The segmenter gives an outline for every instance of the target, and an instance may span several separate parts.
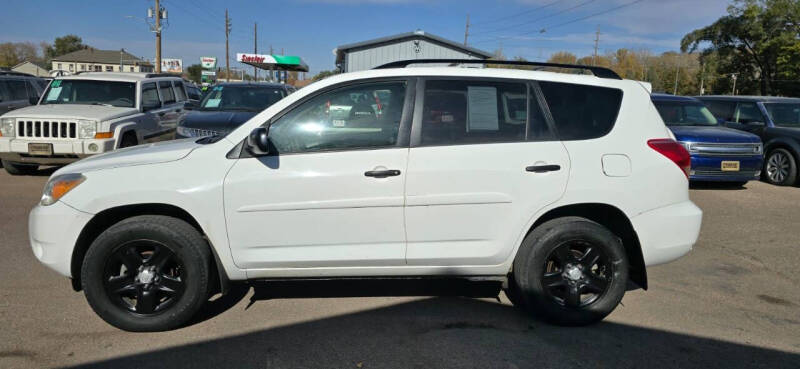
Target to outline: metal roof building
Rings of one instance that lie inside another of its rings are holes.
[[[396,61],[412,59],[487,59],[493,56],[491,53],[464,45],[417,29],[416,31],[338,46],[335,50],[337,68],[343,72],[350,72],[371,69],[377,66]]]

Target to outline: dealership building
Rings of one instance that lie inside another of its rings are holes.
[[[418,59],[486,59],[491,58],[493,54],[479,49],[473,48],[457,42],[419,30],[391,36],[338,46],[334,51],[336,58],[336,66],[342,72],[350,72],[370,69],[388,63],[401,60]]]
[[[61,71],[70,73],[91,71],[96,72],[154,72],[154,65],[123,50],[100,50],[92,48],[87,48],[63,55],[57,57],[52,60],[51,71],[56,72]]]

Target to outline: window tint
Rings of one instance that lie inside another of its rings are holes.
[[[622,91],[618,89],[594,86],[552,82],[540,82],[541,88],[553,118],[558,136],[563,140],[579,140],[596,138],[604,136],[613,128],[620,106],[622,98]]]
[[[28,92],[28,97],[31,98],[39,98],[39,94],[37,88],[32,81],[29,80],[27,84]]]
[[[181,81],[178,81],[174,82],[174,87],[176,95],[177,101],[183,101],[187,100],[185,91],[183,83]]]
[[[0,102],[9,100],[10,98],[10,94],[8,91],[7,81],[5,80],[0,80]]]
[[[142,98],[141,96],[143,106],[149,106],[158,105],[161,103],[158,96],[155,83],[147,83],[142,85]]]
[[[28,100],[27,90],[25,82],[21,80],[7,80],[7,84],[9,91],[11,100]]]
[[[333,90],[309,99],[293,109],[270,126],[270,140],[278,153],[293,153],[365,148],[389,147],[396,145],[405,97],[406,82],[384,82],[364,84]]]
[[[525,141],[527,113],[527,91],[526,84],[479,81],[430,80],[426,82],[423,108],[421,145],[439,145],[521,141]]]
[[[170,104],[175,102],[175,96],[170,81],[158,81],[159,89],[161,94],[162,100],[165,104]]]
[[[735,118],[735,122],[739,123],[746,124],[753,122],[766,122],[758,107],[755,103],[738,103]]]
[[[187,86],[187,90],[189,98],[193,100],[201,100],[202,98],[200,91],[196,88],[191,86]]]
[[[716,101],[710,100],[704,101],[704,103],[709,109],[714,116],[719,119],[726,121],[733,121],[734,114],[735,102]]]

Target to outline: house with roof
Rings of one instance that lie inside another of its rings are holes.
[[[20,73],[24,73],[32,75],[39,77],[48,77],[50,72],[46,69],[30,61],[25,61],[12,67],[11,71]]]
[[[129,53],[123,49],[117,50],[102,50],[91,48],[87,48],[59,56],[52,60],[51,70],[56,73],[63,72],[73,73],[90,71],[95,72],[153,72],[154,68],[153,64]]]
[[[336,58],[336,65],[340,72],[349,72],[372,69],[377,66],[396,61],[414,59],[490,59],[494,54],[459,43],[421,30],[405,33],[364,41],[338,46],[334,51]]]

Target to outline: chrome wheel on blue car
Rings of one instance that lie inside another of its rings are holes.
[[[764,173],[766,181],[772,184],[785,186],[794,184],[796,180],[797,170],[796,163],[791,153],[784,149],[781,148],[771,151],[766,160],[765,165],[765,173]]]

